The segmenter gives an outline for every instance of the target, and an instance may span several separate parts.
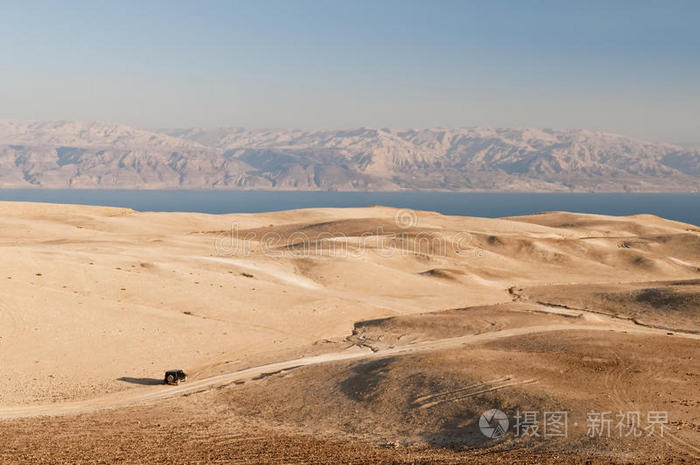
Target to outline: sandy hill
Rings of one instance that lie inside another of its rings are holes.
[[[694,227],[653,217],[612,217],[559,213],[500,219],[452,217],[426,212],[408,212],[387,208],[302,210],[249,215],[210,215],[183,213],[140,213],[125,209],[25,203],[1,203],[3,271],[0,287],[0,338],[2,365],[12,373],[0,389],[0,403],[43,402],[129,388],[117,378],[154,376],[164,367],[181,366],[195,370],[224,360],[245,364],[247,359],[291,352],[323,339],[347,335],[358,320],[510,301],[509,288],[555,284],[645,281],[698,278],[700,236]]]
[[[700,459],[700,406],[697,401],[697,358],[700,351],[700,232],[696,227],[647,215],[614,217],[556,212],[500,219],[468,218],[388,208],[319,209],[232,215],[138,212],[128,209],[28,203],[0,203],[0,245],[4,262],[0,279],[0,365],[3,369],[0,404],[0,462],[64,463],[137,462],[185,463],[245,461],[279,463],[487,463],[497,459],[504,463],[688,463]],[[512,426],[502,438],[488,439],[479,431],[479,416],[497,406],[512,418],[519,411],[567,410],[571,419],[569,435],[548,441],[518,437]],[[590,411],[665,411],[670,416],[666,436],[589,438],[586,432],[586,413]],[[163,369],[185,368],[191,379],[176,388],[161,385]]]

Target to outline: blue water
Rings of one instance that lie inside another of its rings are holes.
[[[357,207],[379,205],[434,211],[449,215],[460,215],[490,217],[500,217],[556,210],[613,215],[627,215],[647,213],[700,226],[700,193],[641,194],[621,193],[610,194],[510,193],[381,192],[282,192],[260,191],[138,191],[116,190],[0,190],[0,200],[29,201],[128,207],[140,211],[185,211],[210,213],[258,212],[317,207]]]

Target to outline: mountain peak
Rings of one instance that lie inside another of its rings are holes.
[[[413,190],[626,191],[697,191],[700,177],[700,152],[696,149],[644,141],[604,132],[526,128],[492,128],[484,127],[419,129],[363,128],[343,130],[291,130],[285,129],[199,128],[146,131],[115,123],[62,121],[49,122],[0,120],[0,162],[4,168],[0,178],[0,187],[181,188],[327,190]]]
[[[35,145],[89,147],[170,147],[205,148],[201,144],[187,140],[182,140],[167,135],[134,128],[123,124],[93,121],[22,121],[0,120],[0,143],[20,145]]]

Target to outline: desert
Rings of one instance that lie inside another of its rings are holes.
[[[692,463],[700,459],[700,230],[695,226],[648,215],[622,217],[554,212],[496,219],[453,216],[384,207],[311,209],[250,214],[159,213],[117,208],[13,202],[0,202],[2,265],[0,296],[0,463],[486,463],[497,459],[505,463]],[[479,418],[492,408],[506,413],[510,422],[504,434],[486,437]],[[545,434],[545,413],[566,412],[566,434]],[[188,381],[175,387],[162,385],[163,371],[179,367],[188,373]],[[515,421],[521,412],[530,412],[529,435]],[[607,420],[592,428],[593,414]]]
[[[700,3],[685,0],[549,1],[296,0],[103,1],[3,1],[0,16],[0,346],[0,465],[323,464],[700,465]]]

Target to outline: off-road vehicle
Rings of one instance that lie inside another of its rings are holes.
[[[181,381],[186,381],[187,377],[186,373],[181,369],[179,370],[169,370],[165,372],[164,381],[165,384],[174,385],[179,385]]]

